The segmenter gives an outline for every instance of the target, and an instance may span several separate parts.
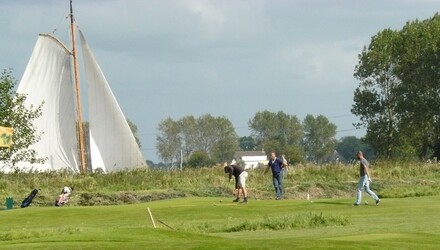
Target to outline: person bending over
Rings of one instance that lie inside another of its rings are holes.
[[[235,187],[236,199],[233,200],[233,202],[239,202],[240,200],[240,195],[242,195],[244,200],[242,200],[246,203],[248,202],[246,186],[246,181],[248,177],[248,174],[246,170],[242,167],[238,165],[230,165],[224,167],[224,171],[229,174],[229,180],[231,180],[233,175],[235,178]]]

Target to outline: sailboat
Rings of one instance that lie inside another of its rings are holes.
[[[52,34],[39,34],[37,41],[25,71],[17,89],[17,93],[25,94],[27,104],[35,107],[43,103],[42,115],[33,122],[38,132],[42,132],[41,139],[30,147],[37,152],[38,156],[46,159],[44,163],[38,163],[22,162],[17,165],[21,170],[46,171],[65,170],[84,173],[91,171],[110,172],[147,166],[139,147],[123,113],[116,99],[81,30],[77,27],[79,34],[88,93],[88,111],[89,133],[84,136],[82,117],[82,111],[75,40],[75,23],[72,7],[72,0],[70,0],[70,26],[72,45],[72,50]]]

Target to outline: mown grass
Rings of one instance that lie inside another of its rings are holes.
[[[33,207],[0,211],[0,249],[191,249],[371,249],[437,249],[440,243],[440,195],[420,197],[383,199],[380,206],[364,205],[357,207],[351,206],[352,199],[316,199],[313,203],[305,200],[252,200],[247,204],[234,203],[221,197],[201,198],[179,198],[128,205],[111,206]],[[154,229],[146,208],[152,212],[157,228]]]
[[[367,205],[352,207],[359,170],[357,165],[296,166],[291,168],[285,176],[285,200],[273,201],[273,190],[270,174],[262,175],[262,169],[249,170],[248,190],[251,198],[249,204],[231,203],[233,182],[229,183],[221,166],[198,169],[185,169],[181,171],[167,171],[143,169],[105,174],[78,175],[66,173],[22,173],[0,174],[0,203],[7,197],[13,197],[15,209],[8,210],[0,208],[0,249],[201,249],[354,249],[437,249],[440,244],[440,166],[436,164],[392,163],[373,163],[371,170],[373,181],[371,188],[377,192],[382,199],[381,206]],[[69,203],[64,207],[53,207],[53,201],[64,185],[74,186],[75,190]],[[33,188],[39,188],[40,192],[28,208],[16,209]],[[146,209],[151,208],[157,227],[153,227]],[[312,201],[305,200],[308,193]],[[373,201],[365,194],[365,200]]]

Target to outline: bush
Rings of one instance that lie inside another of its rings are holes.
[[[188,161],[188,165],[192,167],[198,168],[203,167],[210,166],[214,165],[214,164],[207,153],[205,152],[199,151],[197,151],[192,153]]]

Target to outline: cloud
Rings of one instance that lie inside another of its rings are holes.
[[[247,135],[247,129],[243,129],[256,112],[266,110],[275,112],[280,110],[302,118],[307,114],[321,114],[331,117],[339,129],[350,129],[356,117],[350,115],[353,91],[357,84],[353,76],[358,54],[376,33],[385,28],[400,29],[409,20],[430,18],[439,9],[440,3],[436,0],[349,1],[345,0],[183,0],[74,0],[75,16],[107,78],[126,116],[138,126],[144,148],[154,148],[158,122],[167,117],[178,119],[186,115],[198,116],[206,113],[225,116],[239,129],[240,135]],[[14,68],[13,74],[20,78],[30,56],[38,34],[56,29],[58,36],[69,44],[67,16],[69,12],[68,1],[51,0],[33,1],[0,1],[1,5],[0,26],[2,37],[0,49],[0,68]],[[155,151],[145,151],[146,158],[156,160]]]

